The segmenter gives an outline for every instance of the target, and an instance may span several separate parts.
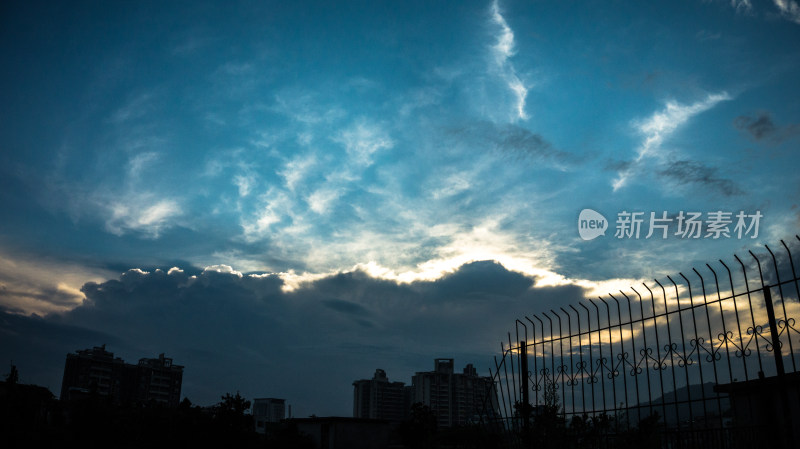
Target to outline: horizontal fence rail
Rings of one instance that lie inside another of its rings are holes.
[[[782,240],[780,247],[733,258],[663,279],[581,302],[527,315],[518,319],[489,371],[496,384],[485,403],[493,406],[481,414],[482,425],[520,447],[538,446],[589,447],[653,446],[658,447],[742,447],[769,442],[778,447],[793,447],[797,440],[793,428],[800,420],[800,332],[795,317],[800,316],[800,281],[790,246]]]

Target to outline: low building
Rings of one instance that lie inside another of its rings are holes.
[[[316,418],[293,419],[290,421],[296,425],[299,433],[309,436],[317,449],[385,449],[389,447],[390,425],[388,421],[356,418],[338,417],[318,417]]]
[[[268,423],[277,423],[286,418],[286,406],[285,399],[269,398],[257,398],[253,400],[252,413],[256,432],[264,434]]]
[[[787,374],[770,377],[759,378],[725,384],[719,384],[714,387],[715,392],[729,395],[734,426],[747,427],[754,429],[770,430],[757,433],[756,439],[766,447],[796,447],[790,442],[800,440],[800,428],[797,424],[800,420],[800,371]],[[740,438],[732,447],[752,447],[744,438]]]

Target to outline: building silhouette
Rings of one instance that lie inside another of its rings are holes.
[[[102,345],[68,354],[66,358],[61,390],[61,401],[77,400],[94,395],[109,398],[113,403],[120,404],[143,403],[153,402],[175,407],[179,404],[184,366],[174,365],[172,359],[160,354],[158,358],[143,358],[135,365],[126,363],[120,358],[115,356]]]
[[[409,419],[411,404],[420,403],[430,408],[436,417],[438,427],[454,427],[479,421],[481,417],[495,417],[499,409],[493,378],[479,376],[472,364],[467,364],[461,373],[454,372],[454,359],[435,359],[434,371],[418,372],[412,377],[412,386],[407,386],[402,382],[390,382],[384,370],[377,369],[372,379],[357,380],[353,383],[354,389],[353,414],[354,418],[383,420],[397,422]]]
[[[414,393],[414,402],[419,402],[430,408],[437,418],[437,425],[441,427],[450,427],[463,425],[476,421],[482,416],[493,416],[498,409],[494,383],[492,378],[479,376],[472,364],[467,364],[462,373],[454,373],[454,359],[435,359],[435,366],[433,371],[425,372],[417,372],[412,378],[412,385]]]
[[[358,418],[376,419],[399,422],[406,419],[410,410],[412,391],[402,382],[390,382],[384,370],[377,369],[372,379],[354,381],[354,406],[353,417]]]
[[[105,344],[88,349],[79,350],[74,353],[68,354],[67,353],[61,390],[61,400],[75,399],[91,393],[120,400],[123,395],[123,379],[128,374],[125,369],[125,362],[120,358],[115,358],[113,353],[105,350]]]
[[[180,400],[183,370],[184,366],[174,365],[172,359],[165,357],[163,352],[156,358],[142,358],[135,367],[126,364],[129,370],[135,371],[136,378],[132,387],[136,389],[132,401],[141,403],[152,402],[165,404],[173,407],[178,405]]]
[[[257,398],[253,400],[252,413],[255,424],[255,430],[259,433],[265,433],[267,423],[278,423],[286,417],[286,408],[285,399],[269,398]]]

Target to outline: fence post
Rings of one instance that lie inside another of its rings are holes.
[[[530,421],[530,407],[529,396],[528,373],[527,346],[527,342],[523,340],[519,342],[520,352],[520,381],[521,397],[522,401],[520,409],[522,414],[523,426],[523,433],[526,445],[529,445]]]
[[[788,390],[785,379],[785,371],[780,344],[780,337],[778,333],[771,294],[770,288],[766,285],[763,289],[771,335],[771,338],[775,360],[779,385],[781,393],[782,412],[779,418],[783,432],[779,432],[779,436],[781,445],[779,447],[786,448],[793,447],[790,443],[792,436],[791,411],[786,393]]]
[[[528,370],[527,349],[527,344],[525,340],[521,340],[520,345],[521,375],[520,373],[521,383],[520,387],[521,389],[522,401],[525,405],[529,404]]]
[[[785,372],[782,355],[780,339],[777,327],[776,322],[771,294],[769,287],[765,286],[763,289],[770,330],[772,343],[776,366],[778,376],[784,376]]]

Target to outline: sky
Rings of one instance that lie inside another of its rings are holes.
[[[240,391],[247,397],[285,397],[297,416],[352,414],[352,382],[385,368],[390,380],[409,383],[414,372],[433,369],[433,358],[455,358],[457,370],[472,362],[484,375],[516,317],[578,301],[788,239],[798,233],[800,186],[800,5],[796,0],[627,2],[485,1],[444,2],[35,2],[5,1],[0,7],[0,365],[17,364],[22,382],[45,385],[58,395],[66,353],[102,344],[129,363],[164,352],[185,367],[183,395],[198,404],[213,404],[226,392]],[[606,224],[605,233],[586,240],[578,230],[582,210],[594,210]],[[624,225],[630,212],[642,212],[639,237]],[[685,232],[689,213],[698,213],[699,233]]]

